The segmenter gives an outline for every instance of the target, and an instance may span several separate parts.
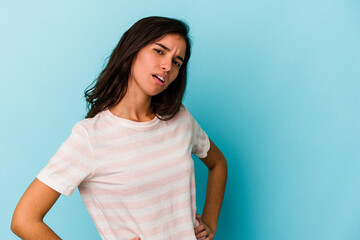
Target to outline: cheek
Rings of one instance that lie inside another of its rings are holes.
[[[151,54],[147,54],[143,52],[139,52],[138,56],[137,56],[135,61],[134,62],[133,67],[136,69],[137,73],[142,75],[143,74],[147,73],[151,68],[154,61],[153,56],[152,58]]]
[[[171,78],[173,82],[178,76],[179,74],[179,72],[180,71],[176,70],[171,73]]]

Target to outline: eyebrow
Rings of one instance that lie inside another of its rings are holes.
[[[160,43],[156,43],[154,44],[158,45],[167,51],[170,51],[170,49],[162,44]],[[178,56],[176,56],[176,58],[182,61],[183,63],[184,61],[184,59],[182,57]]]

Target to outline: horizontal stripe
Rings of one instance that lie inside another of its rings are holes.
[[[99,113],[93,118],[85,119],[75,124],[70,135],[58,150],[38,176],[41,181],[58,191],[66,195],[71,195],[75,188],[78,187],[84,203],[89,212],[102,239],[132,239],[137,236],[147,240],[183,239],[192,240],[196,239],[194,232],[196,205],[196,191],[194,169],[194,164],[191,154],[204,157],[209,149],[209,141],[208,137],[185,107],[181,105],[180,111],[169,121],[161,121],[154,119],[148,122],[133,122],[129,120],[119,118],[107,110]]]

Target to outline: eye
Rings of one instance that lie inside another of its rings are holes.
[[[158,49],[155,49],[153,50],[160,54],[164,54],[162,53],[164,52]]]
[[[175,65],[178,67],[182,66],[181,65],[180,63],[174,60],[173,63]]]

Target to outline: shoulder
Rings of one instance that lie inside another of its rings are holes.
[[[187,119],[189,119],[189,116],[190,114],[188,110],[184,104],[182,103],[180,106],[179,110],[177,114],[179,119],[183,119],[185,117]]]
[[[195,120],[191,113],[186,107],[183,103],[180,108],[183,113],[183,115],[186,115],[191,122],[195,121]]]
[[[184,104],[182,103],[180,107],[179,112],[181,112],[181,113],[189,115],[190,113]]]
[[[86,132],[88,134],[91,132],[93,132],[103,128],[110,123],[107,122],[109,122],[106,117],[105,111],[102,112],[98,113],[97,115],[91,118],[86,118],[75,123],[72,129],[72,132],[82,132],[82,133]]]

